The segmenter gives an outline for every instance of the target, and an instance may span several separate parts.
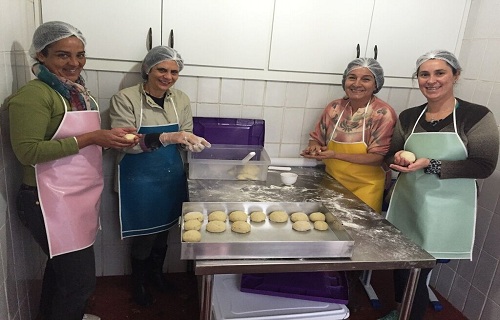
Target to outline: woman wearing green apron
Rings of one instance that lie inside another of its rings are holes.
[[[347,97],[332,101],[327,105],[314,129],[310,134],[309,146],[302,152],[302,156],[324,161],[326,165],[326,171],[376,212],[381,213],[383,194],[388,170],[384,170],[383,159],[389,148],[391,138],[397,117],[392,107],[374,95],[382,88],[384,80],[382,68],[378,62],[371,58],[358,58],[349,63],[344,73],[342,84]]]
[[[147,81],[122,90],[112,97],[110,112],[112,127],[133,126],[138,128],[139,145],[123,150],[118,159],[117,184],[119,195],[119,207],[122,239],[133,236],[131,254],[133,289],[132,293],[134,300],[139,305],[146,306],[153,303],[153,298],[146,286],[147,278],[159,291],[166,292],[172,289],[163,279],[163,266],[167,250],[168,229],[177,223],[182,209],[182,203],[188,200],[187,180],[179,146],[187,148],[192,151],[200,151],[210,145],[205,139],[195,136],[192,132],[193,124],[189,98],[181,91],[172,88],[183,67],[183,61],[180,55],[172,48],[160,46],[150,50],[142,63],[142,77]]]
[[[484,179],[493,173],[498,159],[499,141],[499,134],[493,114],[485,107],[455,98],[453,87],[460,75],[461,68],[455,56],[448,51],[432,51],[420,57],[417,61],[416,75],[420,90],[427,100],[426,104],[403,111],[400,115],[394,133],[391,147],[386,159],[391,168],[400,172],[392,195],[386,218],[413,241],[438,259],[472,259],[476,214],[476,179]],[[423,319],[428,302],[426,279],[431,269],[425,269],[421,272],[411,313],[409,319]],[[401,301],[408,273],[402,270],[395,270],[395,282],[396,302]],[[401,156],[402,151],[412,152],[416,159],[413,163]],[[382,319],[397,319],[397,311],[394,311]]]

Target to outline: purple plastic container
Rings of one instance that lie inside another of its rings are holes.
[[[269,273],[247,274],[242,274],[240,290],[244,292],[308,300],[325,302],[329,303],[348,304],[348,287],[345,272],[291,272],[289,273]]]
[[[200,117],[193,117],[193,133],[204,138],[212,144],[243,145],[255,145],[264,146],[265,124],[264,120],[256,119],[224,118]]]

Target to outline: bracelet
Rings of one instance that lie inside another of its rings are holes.
[[[440,160],[432,159],[431,158],[429,166],[424,169],[424,173],[429,174],[435,174],[440,175],[441,171],[441,162]]]

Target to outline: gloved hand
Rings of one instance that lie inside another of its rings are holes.
[[[164,146],[172,143],[176,143],[184,145],[189,150],[193,152],[198,152],[202,151],[206,147],[211,147],[211,144],[203,138],[195,135],[189,132],[180,131],[180,132],[162,133],[159,138],[160,141]]]

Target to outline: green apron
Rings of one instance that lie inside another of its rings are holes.
[[[474,235],[476,216],[476,184],[475,179],[458,178],[452,179],[440,179],[436,174],[425,174],[423,169],[413,172],[401,173],[397,180],[387,213],[387,220],[399,229],[409,238],[432,255],[437,259],[471,259],[474,240]],[[414,133],[415,128],[426,109],[424,109],[405,144],[405,149],[414,153],[419,158],[424,158],[454,161],[467,159],[467,151],[465,146],[457,133],[455,110],[453,114],[454,132],[430,132]]]

